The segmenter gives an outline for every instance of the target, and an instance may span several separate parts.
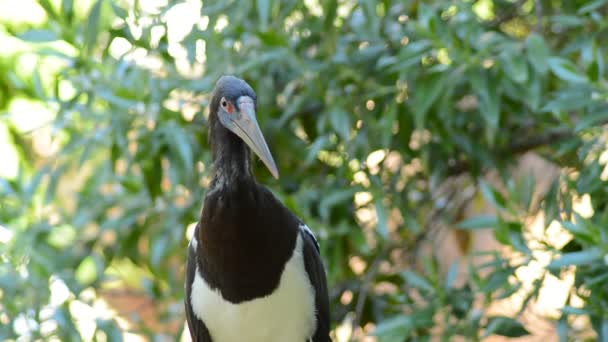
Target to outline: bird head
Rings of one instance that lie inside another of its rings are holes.
[[[221,125],[239,137],[262,161],[274,177],[278,179],[279,176],[277,167],[267,145],[256,118],[256,95],[253,89],[244,80],[231,76],[222,76],[217,82],[213,94],[211,105],[211,115],[216,115]]]

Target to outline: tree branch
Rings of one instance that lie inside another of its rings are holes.
[[[367,270],[359,288],[357,301],[355,309],[355,316],[351,324],[352,329],[353,334],[358,326],[359,327],[365,305],[366,300],[372,283],[377,272],[381,261],[385,260],[389,253],[395,247],[392,243],[387,243],[384,247],[382,251],[378,253],[374,260]]]
[[[533,137],[527,136],[526,138],[517,140],[510,144],[508,147],[501,151],[497,151],[496,155],[517,155],[522,154],[543,146],[552,144],[569,139],[575,136],[574,130],[561,128],[552,130],[543,135],[531,136]],[[471,168],[471,164],[469,160],[462,160],[455,163],[448,168],[447,175],[450,177],[459,175],[466,172],[469,172]]]
[[[544,135],[529,137],[514,142],[507,148],[505,152],[512,154],[521,154],[532,150],[542,146],[559,142],[569,139],[575,136],[574,130],[570,129],[556,129],[550,131]]]

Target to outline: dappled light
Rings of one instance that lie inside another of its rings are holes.
[[[337,0],[227,2],[155,0],[0,0],[0,311],[0,341],[190,341],[183,304],[186,254],[197,225],[214,169],[209,137],[211,91],[220,75],[233,74],[247,81],[257,92],[256,116],[282,177],[276,181],[256,156],[250,164],[258,180],[316,233],[328,281],[333,341],[396,342],[430,340],[500,341],[517,336],[522,341],[608,340],[608,87],[606,32],[608,1],[369,1]]]

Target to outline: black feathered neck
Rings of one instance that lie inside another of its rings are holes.
[[[256,95],[252,88],[244,81],[232,76],[223,76],[218,81],[214,90],[211,102],[209,122],[209,140],[212,152],[213,160],[213,179],[211,183],[211,188],[243,180],[253,180],[254,177],[251,171],[251,153],[249,147],[243,142],[241,138],[223,126],[218,117],[218,111],[221,99],[225,98],[231,102],[238,111],[237,99],[242,96],[248,96],[256,102]]]

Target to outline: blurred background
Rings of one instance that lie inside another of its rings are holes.
[[[334,341],[501,341],[512,337],[522,341],[608,341],[608,84],[607,80],[608,0],[481,0],[457,1],[335,0],[177,1],[155,0],[0,0],[0,341],[184,341],[183,282],[186,246],[200,212],[210,170],[207,125],[209,93],[220,74],[235,74],[247,80],[258,93],[258,118],[282,175],[276,182],[257,160],[254,165],[258,178],[317,233],[328,273],[332,312],[332,334]]]

